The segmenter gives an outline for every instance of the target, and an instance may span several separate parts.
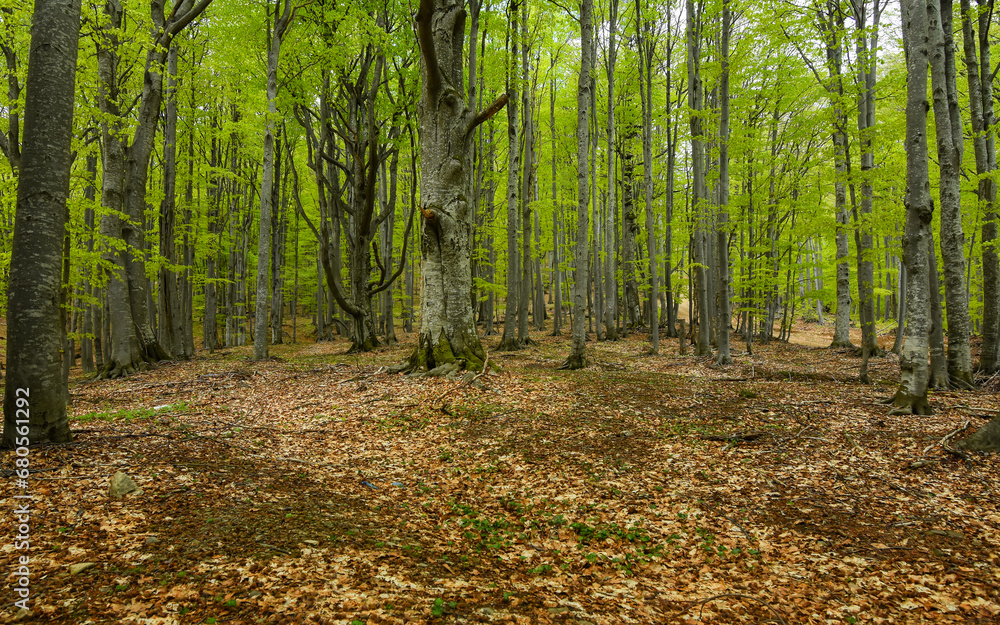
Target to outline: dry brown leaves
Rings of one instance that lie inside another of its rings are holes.
[[[386,375],[381,369],[402,359],[409,345],[361,357],[342,355],[345,343],[273,347],[280,361],[248,363],[249,348],[236,348],[124,380],[78,384],[72,388],[74,418],[96,413],[104,417],[73,421],[74,445],[33,449],[33,468],[52,468],[33,479],[33,612],[23,623],[356,623],[485,622],[552,623],[992,623],[1000,619],[1000,520],[995,489],[1000,460],[989,457],[955,458],[935,443],[967,420],[977,427],[999,408],[991,391],[933,394],[934,417],[888,417],[878,400],[893,392],[899,364],[891,357],[871,361],[872,387],[856,383],[859,358],[825,349],[791,345],[755,345],[753,358],[737,351],[733,367],[717,368],[708,360],[676,356],[676,339],[661,343],[665,355],[648,356],[644,337],[589,345],[592,366],[577,372],[556,371],[567,343],[544,335],[540,345],[516,353],[490,353],[503,368],[459,389],[457,381]],[[107,499],[108,478],[118,469],[130,474],[145,492],[118,502]],[[753,441],[703,441],[703,437],[759,432]],[[0,547],[0,567],[11,570],[13,547]],[[93,561],[97,566],[71,577],[68,566]],[[11,600],[0,611],[5,622],[17,614]],[[14,480],[5,479],[3,496],[10,507]]]

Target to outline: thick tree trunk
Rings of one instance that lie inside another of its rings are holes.
[[[447,374],[462,368],[481,370],[487,358],[477,332],[469,295],[471,291],[471,235],[473,217],[466,194],[469,188],[473,167],[471,156],[473,129],[501,109],[507,98],[502,98],[478,115],[465,105],[461,92],[463,65],[462,44],[465,32],[465,12],[461,2],[454,0],[421,0],[416,20],[421,59],[422,86],[419,113],[421,154],[422,272],[421,316],[418,343],[408,362],[394,369],[402,371],[424,371],[434,374]]]
[[[903,0],[902,5],[904,42],[907,53],[907,99],[906,114],[907,188],[904,200],[906,208],[906,222],[903,240],[903,260],[906,265],[908,283],[907,304],[908,314],[906,334],[900,356],[901,384],[892,402],[898,407],[893,411],[908,414],[930,414],[932,411],[927,401],[930,318],[930,298],[937,295],[929,292],[927,252],[929,244],[933,203],[930,196],[929,171],[927,153],[927,98],[928,48],[927,14],[922,0]]]
[[[987,40],[982,49],[982,65],[977,58],[977,39],[972,20],[970,0],[961,0],[963,43],[968,82],[970,115],[977,173],[979,177],[977,193],[978,201],[983,218],[982,232],[983,312],[983,343],[980,355],[979,370],[988,374],[996,372],[998,364],[998,336],[1000,321],[1000,295],[997,290],[1000,273],[997,251],[993,244],[997,237],[996,186],[991,174],[996,169],[995,156],[992,147],[993,133],[992,106],[992,80],[988,39],[989,19],[992,13],[992,0],[979,18],[979,28],[985,27],[988,31],[980,33],[980,41]]]
[[[68,391],[61,367],[66,336],[59,305],[62,288],[62,263],[72,160],[71,150],[76,69],[81,6],[79,0],[35,0],[26,84],[24,132],[19,175],[7,303],[7,341],[2,448],[23,447],[49,442],[60,443],[72,441],[66,413]]]
[[[569,356],[559,367],[566,369],[578,369],[586,366],[585,347],[586,339],[584,318],[588,291],[588,256],[589,204],[589,190],[587,169],[589,141],[589,124],[591,92],[594,87],[590,74],[592,70],[593,0],[582,0],[580,17],[581,37],[581,66],[578,78],[577,97],[577,180],[578,194],[575,251],[575,276],[573,294],[572,340]]]
[[[1000,255],[997,248],[999,215],[997,208],[997,186],[992,177],[985,176],[980,178],[979,199],[984,205],[982,228],[983,286],[984,305],[983,310],[983,343],[980,358],[980,369],[987,374],[995,373],[1000,367]],[[994,12],[994,0],[977,0],[980,10],[978,19],[980,60],[979,67],[979,98],[982,108],[986,170],[992,172],[997,169],[995,143],[995,127],[993,95],[993,74],[990,51],[991,42],[989,34]]]
[[[963,140],[961,122],[959,117],[952,35],[952,0],[929,0],[927,4],[931,75],[938,158],[940,170],[941,241],[948,326],[948,341],[947,348],[950,385],[968,388],[972,386],[972,368],[970,342],[970,325],[965,283],[964,237],[961,220],[961,188]]]

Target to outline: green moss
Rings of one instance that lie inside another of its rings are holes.
[[[446,364],[453,363],[456,359],[449,341],[442,328],[437,344],[432,346],[432,353],[434,360],[434,366],[439,366]]]

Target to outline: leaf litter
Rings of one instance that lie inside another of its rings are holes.
[[[71,388],[74,444],[32,449],[32,612],[19,614],[11,602],[0,611],[3,621],[62,623],[885,623],[993,623],[1000,619],[1000,518],[995,487],[1000,461],[986,455],[955,456],[939,442],[964,424],[969,433],[999,408],[995,391],[933,392],[931,417],[890,416],[878,400],[893,394],[899,367],[893,355],[870,362],[871,386],[856,382],[859,359],[852,354],[800,345],[758,344],[729,368],[674,353],[676,341],[662,342],[663,355],[650,356],[643,336],[589,344],[590,367],[573,373],[555,370],[565,350],[564,339],[538,336],[538,345],[514,353],[489,352],[502,368],[468,382],[386,375],[385,366],[403,360],[407,347],[385,348],[363,357],[343,355],[344,343],[272,347],[273,360],[250,363],[250,348],[229,348],[193,362],[169,364],[125,380],[78,383]],[[109,500],[108,482],[116,470],[129,474],[143,492]],[[0,548],[0,565],[11,571],[17,554],[10,543]],[[3,481],[6,506],[16,490],[10,478]],[[96,563],[73,575],[70,565]]]

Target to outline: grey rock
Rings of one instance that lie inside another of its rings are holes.
[[[125,495],[132,493],[138,494],[142,494],[142,490],[139,487],[129,476],[118,470],[111,479],[109,490],[109,496],[113,499],[120,499]]]

